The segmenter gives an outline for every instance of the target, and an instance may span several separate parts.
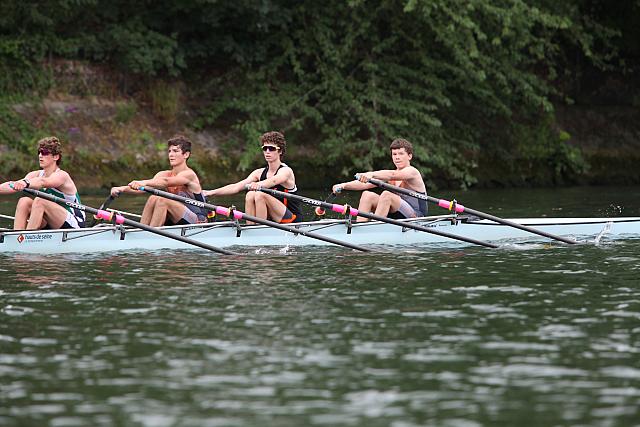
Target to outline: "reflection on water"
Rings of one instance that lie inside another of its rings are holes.
[[[465,250],[362,254],[336,249],[263,249],[246,256],[222,257],[194,251],[139,253],[106,256],[0,257],[3,283],[1,292],[0,425],[46,424],[55,425],[392,425],[570,425],[625,425],[637,421],[640,398],[640,359],[638,348],[640,310],[639,255],[635,242],[615,242],[596,247],[541,247],[517,251],[470,248]]]
[[[224,257],[195,250],[52,256],[0,255],[0,425],[102,426],[121,425],[160,426],[310,425],[327,426],[636,425],[640,416],[640,252],[635,240],[610,242],[605,239],[598,246],[516,245],[501,249],[386,248],[383,253],[361,254],[339,248],[239,248],[247,255]],[[551,194],[533,207],[512,194],[508,197],[513,215],[555,205]],[[578,211],[582,198],[563,198],[562,213]],[[509,206],[498,191],[484,203]],[[584,215],[593,215],[599,206],[583,203]],[[638,203],[623,209],[625,215],[637,214]],[[600,202],[607,203],[616,197],[602,194]]]

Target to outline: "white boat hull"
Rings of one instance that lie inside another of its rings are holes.
[[[0,253],[29,253],[40,254],[87,253],[144,250],[149,251],[167,249],[200,249],[190,245],[145,231],[117,226],[104,226],[78,230],[56,230],[21,232],[0,232]],[[342,241],[364,246],[379,245],[436,245],[445,247],[467,246],[471,244],[424,232],[375,221],[350,224],[343,220],[325,220],[298,224],[296,227]],[[295,246],[312,245],[335,246],[330,243],[260,225],[238,226],[231,221],[210,224],[162,227],[167,231],[214,246],[224,248],[235,246]],[[620,218],[558,218],[510,219],[515,222],[557,235],[585,240],[597,238],[627,238],[640,237],[640,217]],[[471,221],[453,220],[449,217],[427,217],[409,221],[443,232],[493,243],[527,241],[549,241],[549,239],[517,229],[485,220]]]

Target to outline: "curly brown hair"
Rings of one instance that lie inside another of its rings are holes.
[[[178,146],[184,154],[187,152],[191,153],[191,148],[192,144],[190,140],[186,137],[182,135],[175,135],[167,141],[167,146],[168,148],[172,146]]]
[[[398,139],[393,140],[390,146],[390,150],[404,148],[407,154],[413,154],[413,148],[412,143],[405,139],[398,138]]]
[[[267,144],[276,146],[280,148],[279,152],[280,154],[280,158],[284,158],[286,151],[286,141],[283,133],[276,131],[271,131],[263,134],[260,138],[260,144],[263,145]]]
[[[62,158],[62,147],[61,143],[57,137],[53,136],[49,136],[41,139],[38,142],[38,154],[41,150],[45,150],[49,152],[53,155],[60,155],[56,162],[57,165],[60,165]]]

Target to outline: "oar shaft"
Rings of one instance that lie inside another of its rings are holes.
[[[439,199],[392,185],[376,179],[369,179],[370,183],[386,190],[424,200],[434,203],[443,208],[451,210],[455,209],[457,213],[465,212],[482,218],[487,219],[531,233],[570,244],[577,244],[577,241],[526,226],[506,219],[500,218],[490,214],[475,210],[447,200]]]
[[[230,210],[229,208],[223,207],[189,198],[183,197],[175,194],[149,187],[142,187],[139,189],[154,195],[167,198],[176,201],[191,205],[196,207],[203,208],[216,212],[216,214],[227,216],[233,215],[235,219],[242,219],[259,224],[268,226],[292,233],[338,245],[364,252],[370,252],[370,249],[350,243],[338,240],[312,232],[303,230],[250,215],[238,210]]]
[[[436,235],[452,239],[492,248],[497,248],[498,246],[490,243],[481,241],[436,230],[409,222],[405,222],[377,215],[371,213],[363,212],[351,207],[347,210],[345,206],[323,202],[321,201],[300,196],[271,189],[261,188],[261,191],[276,197],[282,197],[300,201],[300,202],[328,209],[341,214],[354,216],[358,216],[379,221]]]
[[[107,210],[111,203],[115,200],[114,196],[110,194],[105,200],[99,207],[98,210]],[[94,218],[91,223],[90,227],[94,227],[97,223],[98,222],[98,218],[94,216]]]
[[[70,202],[56,196],[33,189],[25,188],[22,191],[32,195],[38,197],[66,206],[84,211],[93,214],[102,219],[110,220],[114,217],[117,224],[124,224],[188,244],[222,254],[229,255],[235,255],[235,253],[190,239],[161,230],[126,218],[121,215],[116,214],[103,210],[99,210],[88,206]]]
[[[512,221],[494,216],[486,213],[480,212],[470,208],[465,208],[465,212],[474,215],[499,223],[519,229],[527,232],[535,234],[555,240],[561,241],[568,244],[577,244],[578,242],[574,240],[553,234],[537,229],[526,226]]]
[[[119,214],[136,218],[141,218],[141,215],[124,211],[111,208],[106,208],[105,210],[115,213]]]
[[[315,216],[316,214],[316,219],[325,215],[326,211],[321,207],[316,207],[314,210]],[[328,203],[333,201],[336,198],[337,194],[333,192],[331,192],[324,200],[324,202]]]

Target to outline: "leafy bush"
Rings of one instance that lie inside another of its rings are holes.
[[[147,92],[151,102],[151,109],[156,116],[171,123],[175,122],[181,108],[181,90],[177,84],[170,84],[162,80],[160,80],[153,83],[149,88]]]
[[[607,0],[552,2],[545,0],[377,0],[282,1],[278,0],[220,2],[173,0],[146,2],[87,0],[8,0],[0,17],[0,89],[6,93],[45,92],[50,84],[46,64],[56,57],[110,65],[122,73],[124,91],[147,86],[150,79],[161,82],[182,79],[191,83],[201,116],[195,126],[214,126],[233,131],[232,148],[241,153],[239,167],[250,168],[259,157],[252,148],[262,131],[282,129],[292,143],[291,156],[308,156],[319,167],[332,167],[346,177],[358,170],[389,166],[388,144],[394,137],[405,137],[416,144],[415,162],[432,181],[465,186],[475,182],[482,150],[509,153],[518,152],[518,142],[508,137],[553,112],[552,101],[567,96],[560,90],[570,81],[576,62],[586,62],[602,68],[610,67],[616,51],[612,42],[620,33],[601,24],[610,21],[598,15],[609,6],[621,8],[631,16],[637,5],[621,5]],[[174,121],[180,109],[181,86],[160,83],[148,92],[155,113],[164,120]],[[545,151],[562,171],[581,163],[575,148],[565,152]],[[493,146],[498,141],[506,146],[500,150]]]
[[[246,61],[216,80],[209,97],[215,100],[201,120],[212,125],[230,122],[242,140],[252,145],[261,132],[273,128],[284,130],[290,139],[311,149],[318,160],[318,166],[336,165],[346,177],[354,171],[389,166],[388,143],[396,137],[405,137],[416,144],[415,162],[426,174],[433,173],[449,184],[467,185],[473,183],[479,152],[495,132],[509,134],[512,117],[544,116],[552,110],[551,98],[556,92],[550,81],[557,77],[556,62],[561,60],[565,46],[577,46],[596,61],[604,63],[605,55],[596,52],[596,42],[606,43],[611,33],[603,32],[602,40],[586,34],[587,28],[573,19],[579,16],[576,10],[559,6],[545,7],[518,0],[457,2],[455,7],[447,0],[388,1],[375,3],[360,1],[322,3],[302,2],[287,8],[284,21],[271,22],[270,32],[254,33],[260,52],[268,52],[264,61]],[[239,164],[247,169],[255,157],[253,150],[247,150]]]
[[[135,102],[118,102],[116,105],[116,114],[114,118],[116,122],[121,123],[126,123],[133,119],[137,111],[137,106]]]

